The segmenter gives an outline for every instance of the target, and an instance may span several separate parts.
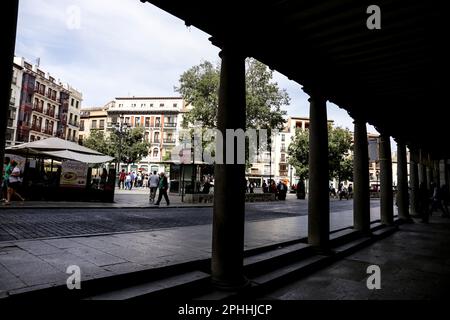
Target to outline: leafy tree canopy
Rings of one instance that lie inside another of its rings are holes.
[[[283,116],[287,114],[281,107],[289,104],[290,99],[287,93],[284,89],[279,89],[278,84],[272,81],[273,75],[273,71],[269,70],[265,65],[254,59],[250,58],[246,60],[246,110],[247,128],[251,128],[282,129],[285,122]],[[187,127],[191,124],[200,124],[206,128],[215,128],[217,123],[218,98],[218,94],[220,82],[220,64],[214,65],[210,61],[206,61],[189,69],[180,76],[179,86],[174,89],[181,94],[185,101],[194,107],[184,116],[183,123],[183,127]]]
[[[141,126],[137,128],[134,128],[122,134],[122,138],[116,131],[111,132],[109,136],[105,136],[104,132],[99,130],[91,131],[90,136],[83,141],[83,145],[87,147],[98,151],[118,159],[120,154],[122,164],[123,163],[135,163],[139,161],[148,154],[148,149],[150,145],[144,139],[144,130]]]
[[[334,127],[330,125],[328,127],[328,145],[329,167],[329,173],[330,179],[335,178],[339,181],[348,180],[352,180],[353,176],[353,161],[350,152],[352,149],[352,134],[348,129],[344,129],[340,127]],[[295,137],[288,149],[289,158],[289,162],[295,169],[301,180],[307,179],[309,174],[308,168],[309,164],[309,130],[297,130]]]

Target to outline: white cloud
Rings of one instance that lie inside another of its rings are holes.
[[[116,96],[125,95],[174,95],[173,85],[177,85],[179,76],[183,71],[203,60],[217,60],[219,50],[209,42],[208,35],[194,28],[187,28],[181,20],[172,16],[149,4],[144,4],[136,0],[113,1],[109,0],[78,0],[75,5],[80,8],[80,29],[70,30],[67,26],[67,8],[74,5],[74,1],[30,0],[22,0],[20,7],[16,53],[32,61],[40,56],[42,68],[64,81],[68,82],[82,91],[85,99],[84,105],[101,105]]]
[[[209,35],[193,27],[187,28],[181,20],[148,3],[142,3],[138,0],[20,0],[16,54],[32,61],[40,56],[42,68],[63,81],[67,82],[83,92],[85,106],[99,106],[118,96],[135,95],[159,96],[164,95],[175,95],[173,88],[177,84],[181,73],[204,60],[217,62],[219,49],[211,44],[208,39]],[[280,87],[286,89],[291,98],[291,104],[285,108],[289,115],[309,116],[309,107],[308,96],[302,90],[300,85],[275,72],[274,79]],[[352,129],[352,120],[345,111],[329,103],[328,116],[338,125]],[[69,15],[67,9],[72,6],[78,7],[80,14],[80,29],[68,29]]]

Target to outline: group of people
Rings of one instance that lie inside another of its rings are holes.
[[[16,160],[12,160],[8,157],[5,157],[4,162],[2,178],[2,182],[1,191],[2,192],[1,199],[4,205],[9,205],[14,196],[18,197],[22,201],[26,201],[18,192],[22,182],[22,173],[20,168]]]
[[[277,185],[274,180],[269,180],[268,184],[264,179],[262,186],[263,193],[271,193],[275,194],[275,198],[279,200],[284,200],[286,199],[286,195],[288,191],[288,186],[282,181],[280,180]]]
[[[165,200],[167,205],[170,205],[170,201],[167,193],[169,188],[169,184],[166,175],[162,172],[159,174],[155,171],[149,175],[141,173],[130,172],[127,174],[123,168],[119,175],[119,188],[127,190],[130,190],[134,187],[138,188],[147,187],[150,189],[149,201],[155,205],[159,205],[163,197]],[[156,194],[159,189],[158,198],[155,203]]]
[[[353,189],[352,184],[349,184],[348,187],[345,187],[341,182],[338,186],[338,190],[336,192],[336,189],[332,186],[334,185],[330,185],[329,190],[330,197],[341,200],[344,198],[347,200],[350,200],[348,199],[353,198]]]
[[[131,190],[133,187],[138,188],[149,187],[149,175],[140,172],[136,173],[135,171],[126,173],[124,169],[122,169],[122,170],[119,174],[119,181],[118,185],[120,189]]]

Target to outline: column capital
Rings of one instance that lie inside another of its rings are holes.
[[[318,99],[322,99],[326,102],[328,100],[325,96],[324,92],[319,88],[310,86],[303,86],[302,89],[305,93],[309,95],[308,101],[311,102]]]
[[[406,146],[405,140],[403,138],[399,137],[393,137],[394,141],[398,144],[401,144]]]
[[[244,52],[243,47],[229,39],[219,39],[215,37],[210,37],[209,39],[212,44],[220,48],[219,57],[222,58],[224,54],[230,54],[232,55],[243,59],[247,58],[247,56]]]

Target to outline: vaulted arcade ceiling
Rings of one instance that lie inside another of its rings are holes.
[[[247,55],[257,59],[304,86],[305,91],[320,90],[327,99],[350,112],[354,116],[363,117],[371,124],[395,137],[404,139],[408,144],[424,148],[433,153],[435,157],[450,157],[449,127],[445,112],[448,108],[447,90],[449,53],[446,44],[450,37],[447,24],[446,12],[440,2],[427,0],[379,0],[374,3],[360,0],[321,0],[307,1],[303,0],[231,1],[226,0],[206,1],[140,0],[153,4],[211,35],[214,43],[219,46],[224,42],[235,44]],[[370,15],[366,9],[373,4],[377,4],[381,11],[381,29],[368,29],[366,22]]]

